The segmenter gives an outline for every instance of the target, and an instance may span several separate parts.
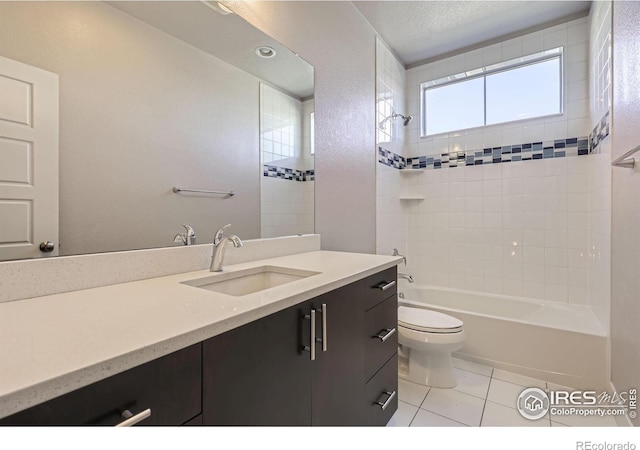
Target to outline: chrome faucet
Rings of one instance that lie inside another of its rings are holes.
[[[413,279],[412,275],[402,273],[398,273],[398,278],[401,278],[406,280],[410,283],[414,283],[414,279]]]
[[[392,256],[399,256],[403,258],[403,261],[406,266],[407,260],[405,256],[400,254],[397,248],[394,248],[392,254]]]
[[[190,226],[186,224],[181,225],[185,228],[186,232],[177,234],[174,239],[174,243],[181,243],[188,246],[191,245],[195,245],[196,241],[196,235],[194,229]]]
[[[210,271],[215,272],[221,272],[223,269],[223,261],[227,244],[231,242],[235,248],[243,247],[243,242],[238,236],[234,235],[227,237],[223,236],[225,229],[229,228],[232,224],[227,224],[216,232],[213,243],[213,251]]]

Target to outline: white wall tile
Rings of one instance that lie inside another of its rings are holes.
[[[428,171],[421,175],[401,180],[404,189],[413,189],[426,197],[419,205],[404,205],[405,216],[406,240],[416,246],[415,276],[419,281],[474,290],[576,303],[584,287],[586,267],[576,251],[586,252],[592,238],[588,232],[589,222],[604,228],[605,216],[591,215],[584,220],[591,204],[605,204],[606,194],[591,194],[589,164],[585,161],[595,155],[584,156]],[[587,136],[591,126],[588,72],[589,27],[587,20],[580,19],[412,69],[406,72],[405,97],[416,97],[405,102],[417,111],[419,107],[419,83],[564,44],[566,74],[564,114],[550,117],[451,133],[429,138],[419,138],[419,119],[404,131],[405,155],[432,155],[460,149],[473,150],[496,146]],[[385,216],[385,227],[393,227],[394,216]],[[378,204],[387,209],[394,207],[388,198]],[[400,184],[387,180],[385,189],[392,190]]]

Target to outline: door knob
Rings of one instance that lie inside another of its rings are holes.
[[[53,251],[55,247],[55,245],[53,242],[49,241],[45,241],[40,244],[39,248],[41,252],[48,253]]]

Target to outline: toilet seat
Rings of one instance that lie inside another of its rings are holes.
[[[399,326],[413,330],[422,332],[448,334],[463,332],[463,322],[456,318],[436,311],[410,307],[400,306],[398,309],[398,322]]]

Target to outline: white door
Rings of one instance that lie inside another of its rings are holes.
[[[58,75],[47,71],[5,58],[0,57],[0,260],[19,259],[58,255],[58,153],[59,125],[58,94],[59,90]],[[50,243],[41,250],[41,243]]]

